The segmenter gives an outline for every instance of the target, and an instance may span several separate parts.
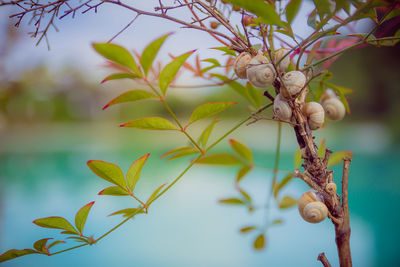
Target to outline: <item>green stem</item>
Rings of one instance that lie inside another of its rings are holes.
[[[132,218],[137,214],[143,210],[144,209],[143,205],[142,207],[138,209],[132,214],[121,222],[112,228],[104,234],[97,239],[96,238],[96,243],[114,231],[125,223]]]
[[[142,205],[145,206],[145,203],[143,202],[138,198],[131,192],[131,196]]]
[[[171,188],[174,184],[178,182],[182,177],[196,162],[198,160],[204,155],[202,154],[201,153],[198,157],[191,161],[191,162],[178,177],[174,179],[172,183],[170,184],[161,192],[152,200],[148,203],[148,206],[151,206],[149,205],[160,197]]]
[[[270,48],[271,51],[275,51],[274,47],[274,43],[273,39],[274,29],[272,25],[270,25],[270,29],[268,35],[268,41]],[[272,62],[272,59],[271,60]]]
[[[298,46],[293,48],[293,50],[297,49],[299,46],[302,50],[300,51],[298,61],[297,59],[296,69],[299,69],[299,64],[300,60],[299,59],[302,55],[307,47],[309,47],[311,44],[330,33],[335,32],[341,27],[347,24],[355,19],[360,13],[369,8],[370,8],[370,6],[373,2],[373,0],[370,0],[364,4],[364,6],[358,9],[350,16],[346,18],[343,22],[336,25],[328,29],[321,32],[318,31],[322,28],[320,27],[318,28],[299,45]],[[324,25],[321,22],[320,25]]]
[[[188,138],[199,151],[203,154],[203,151],[194,139],[187,133],[185,129],[179,121],[177,117],[168,104],[166,103],[165,98],[162,97],[155,88],[149,81],[145,80],[145,81],[150,88],[160,97],[160,101],[162,102],[164,106],[170,114],[174,120],[178,125],[180,129]]]
[[[67,249],[62,250],[52,253],[49,254],[49,256],[51,256],[65,252],[78,248],[88,245],[89,244],[83,244],[79,245],[76,246],[72,247],[71,247]]]
[[[175,114],[169,106],[165,101],[164,99],[162,102],[164,106],[168,111],[173,118],[174,120],[178,125],[181,130],[188,138],[199,151],[200,152],[203,154],[203,151],[194,139],[189,135],[185,129],[181,124]]]
[[[218,139],[205,150],[205,152],[209,151],[211,149],[221,141],[238,128],[252,118],[254,114],[257,114],[270,107],[274,104],[272,103],[271,103],[261,107],[261,108],[249,116],[241,121],[235,126],[230,130]]]
[[[146,205],[148,206],[160,197],[165,193],[175,184],[179,181],[182,177],[196,162],[199,159],[204,155],[202,154],[198,156],[198,157],[191,161],[191,163],[179,174],[177,178],[176,177],[170,185],[169,185],[152,200]],[[104,234],[97,239],[96,238],[96,243],[117,229],[128,221],[145,208],[143,206],[138,209],[131,215],[112,228]],[[250,116],[240,122],[231,129],[215,142],[207,149],[207,151],[209,150],[221,141],[227,136],[242,125],[251,118],[252,118],[252,114]],[[83,244],[81,245],[75,246],[70,248],[53,253],[52,253],[48,255],[53,255],[57,254],[71,250],[88,245],[89,244]],[[256,113],[258,113],[264,110],[272,105],[271,103],[260,108]]]

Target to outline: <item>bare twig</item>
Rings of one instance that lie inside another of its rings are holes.
[[[267,91],[269,90],[265,90],[263,94],[265,95],[263,96],[265,96],[270,100],[272,101],[270,102],[274,102],[274,97]]]
[[[325,255],[326,254],[322,252],[322,254],[321,252],[318,256],[318,260],[322,262],[321,263],[325,266],[323,267],[331,267],[331,265]]]
[[[139,14],[137,14],[129,23],[116,34],[107,42],[110,43],[117,37],[132,25],[134,22],[139,16]]]
[[[323,162],[323,163],[326,167],[328,164],[329,158],[332,153],[332,151],[328,149],[327,150],[326,148],[324,157]]]

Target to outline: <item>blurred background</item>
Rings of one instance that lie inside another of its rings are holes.
[[[57,23],[60,32],[49,32],[50,51],[45,43],[35,46],[36,40],[28,38],[29,24],[16,29],[8,16],[16,10],[0,7],[0,253],[12,248],[29,248],[35,240],[46,237],[61,237],[56,231],[39,228],[31,223],[34,219],[49,216],[62,216],[72,220],[77,210],[90,201],[96,201],[85,227],[87,234],[100,235],[119,222],[120,218],[105,216],[119,209],[132,207],[132,200],[96,195],[106,186],[105,182],[94,175],[86,165],[86,160],[95,159],[117,163],[124,171],[140,156],[151,153],[139,183],[139,195],[144,198],[160,184],[172,181],[188,163],[188,159],[167,162],[159,156],[175,147],[186,144],[184,137],[174,133],[148,132],[117,127],[122,123],[143,116],[166,115],[158,103],[138,103],[115,106],[104,111],[100,110],[108,101],[125,91],[140,87],[131,81],[99,83],[111,71],[104,67],[104,60],[91,49],[91,42],[106,42],[132,20],[133,13],[115,6],[103,6],[96,14],[90,13]],[[328,220],[316,225],[307,224],[299,216],[296,207],[282,212],[272,207],[271,216],[284,220],[284,224],[268,230],[266,250],[260,252],[252,249],[254,234],[240,234],[238,230],[242,226],[264,224],[265,212],[250,213],[243,208],[219,205],[218,199],[237,196],[233,185],[237,168],[197,166],[189,171],[185,178],[151,207],[149,215],[138,216],[98,244],[50,257],[32,255],[5,262],[4,266],[282,266],[322,266],[316,260],[318,253],[325,252],[333,266],[338,266],[333,226]],[[349,195],[352,230],[351,242],[354,266],[396,266],[400,264],[398,256],[400,231],[398,227],[399,213],[395,212],[400,199],[400,179],[397,168],[400,161],[399,145],[400,139],[399,100],[400,68],[398,62],[400,51],[398,46],[386,48],[365,47],[347,52],[332,65],[333,83],[353,89],[355,93],[349,96],[352,114],[339,123],[330,123],[323,129],[316,132],[317,144],[324,136],[328,147],[335,151],[352,149],[354,156],[350,172]],[[204,58],[222,56],[209,48],[220,45],[202,32],[178,28],[174,23],[141,16],[133,25],[115,39],[116,43],[140,52],[151,41],[167,32],[175,31],[161,49],[157,59],[164,63],[170,60],[168,53],[175,55],[194,49]],[[278,125],[272,122],[260,121],[255,124],[243,127],[232,135],[252,148],[258,167],[241,183],[259,205],[265,203],[271,182]],[[240,103],[222,114],[223,122],[218,124],[210,139],[214,140],[248,114],[246,103],[228,88],[217,87],[209,89],[171,89],[169,102],[180,118],[186,119],[196,105],[210,101],[236,101]],[[290,127],[284,124],[280,168],[289,171],[293,169],[293,156],[297,148],[295,137]],[[304,36],[312,30],[303,28],[301,21],[310,11],[310,5],[305,2],[294,24],[300,35]],[[301,181],[293,180],[283,193],[298,197],[308,189]],[[194,85],[202,82],[183,74],[177,83]],[[367,32],[373,25],[365,21],[357,25],[360,31]],[[215,151],[229,151],[229,143],[225,141],[216,147]],[[341,165],[334,168],[337,182],[341,179]],[[147,9],[151,8],[153,1],[137,4]],[[74,242],[70,241],[58,249],[69,247]]]

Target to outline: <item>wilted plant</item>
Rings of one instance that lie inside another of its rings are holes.
[[[49,243],[49,237],[35,242],[32,249],[18,250],[12,249],[0,255],[0,262],[29,254],[54,255],[84,246],[94,244],[137,215],[148,213],[151,205],[177,183],[194,164],[207,164],[239,167],[234,186],[240,197],[221,199],[221,203],[243,206],[251,212],[256,209],[249,194],[242,189],[243,178],[255,167],[252,150],[244,144],[234,139],[229,140],[233,153],[209,153],[213,148],[239,127],[265,119],[277,121],[278,135],[271,187],[268,198],[267,209],[273,201],[281,210],[297,205],[297,200],[290,196],[281,196],[280,192],[295,176],[301,179],[311,188],[298,201],[299,214],[308,222],[317,223],[328,217],[334,225],[340,266],[351,266],[350,237],[350,223],[348,201],[348,176],[352,153],[346,150],[334,153],[326,147],[324,138],[317,147],[312,133],[327,123],[326,118],[340,121],[350,110],[346,97],[352,90],[330,83],[331,74],[327,69],[334,59],[351,49],[368,45],[380,46],[393,45],[399,40],[399,31],[393,36],[383,36],[376,32],[381,24],[399,14],[398,3],[389,1],[377,1],[313,0],[314,8],[308,17],[308,26],[315,30],[304,39],[298,37],[291,26],[302,4],[301,0],[280,1],[238,0],[214,1],[178,0],[168,4],[159,1],[152,12],[138,9],[134,5],[117,0],[87,1],[72,7],[71,1],[52,1],[44,3],[18,0],[8,2],[0,1],[0,6],[13,5],[21,10],[10,17],[18,19],[17,26],[28,16],[35,22],[33,37],[45,38],[57,19],[94,10],[106,4],[116,5],[134,12],[137,16],[150,16],[173,21],[185,27],[206,32],[223,45],[212,49],[225,54],[227,60],[223,63],[214,58],[201,59],[197,54],[194,67],[185,61],[196,51],[190,51],[178,56],[170,56],[174,59],[162,68],[153,62],[160,48],[171,34],[167,34],[150,43],[141,54],[132,54],[122,46],[110,42],[93,44],[93,48],[119,71],[106,77],[103,82],[120,79],[131,79],[146,86],[147,90],[130,90],[111,100],[103,109],[117,104],[151,100],[158,101],[170,115],[171,119],[160,117],[144,117],[127,122],[119,126],[139,129],[173,131],[186,137],[190,145],[175,148],[162,155],[170,160],[185,157],[190,158],[190,163],[176,178],[167,184],[158,185],[153,193],[145,200],[139,199],[134,191],[149,153],[133,162],[125,175],[117,165],[99,160],[88,161],[87,165],[96,175],[113,185],[100,191],[98,195],[129,196],[136,202],[134,207],[117,211],[110,215],[122,215],[124,220],[104,234],[96,238],[83,233],[84,225],[94,201],[82,207],[75,216],[75,226],[62,217],[50,217],[38,219],[33,222],[41,227],[60,229],[67,238],[82,244],[50,253],[53,246],[65,242],[60,240]],[[229,86],[240,101],[248,101],[250,113],[212,143],[207,143],[219,118],[215,116],[237,102],[222,102],[204,103],[195,108],[188,121],[184,122],[177,116],[168,102],[168,90],[172,87],[180,87],[174,81],[177,74],[183,68],[210,83],[201,86]],[[295,155],[294,171],[287,173],[283,179],[278,179],[281,133],[282,123],[293,129],[299,147]],[[282,223],[281,219],[271,219],[261,227],[247,226],[240,229],[242,233],[255,233],[254,248],[259,250],[265,247],[265,232],[270,227]],[[351,24],[365,18],[373,20],[376,26],[368,33],[355,32]],[[341,196],[337,192],[337,187],[330,167],[343,161],[343,167]],[[212,118],[209,124],[196,137],[188,131],[192,124],[207,118]],[[169,15],[171,10],[189,11],[193,20],[187,21]],[[331,266],[322,252],[318,258],[325,266]],[[273,107],[274,116],[267,118],[262,112]],[[242,16],[239,24],[234,23],[233,14]],[[350,34],[339,31],[342,27],[349,27]],[[244,84],[237,79],[249,80]],[[280,48],[276,49],[276,43],[280,43]]]

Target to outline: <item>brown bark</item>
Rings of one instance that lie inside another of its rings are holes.
[[[343,216],[343,220],[341,224],[335,225],[335,229],[336,241],[339,256],[340,266],[352,266],[351,252],[350,247],[350,233],[351,233],[349,212],[348,203],[348,181],[349,167],[351,160],[350,158],[345,158],[343,165],[342,190],[342,198]]]
[[[318,257],[318,260],[322,262],[321,263],[325,266],[323,267],[331,267],[331,265],[326,257],[324,253],[320,253]]]
[[[347,191],[349,167],[351,159],[344,159],[342,186],[342,203],[336,192],[331,192],[326,189],[327,184],[333,182],[333,172],[327,168],[328,162],[331,151],[327,149],[325,155],[322,159],[318,157],[317,148],[306,118],[302,112],[302,108],[305,97],[300,96],[289,101],[293,111],[293,118],[296,124],[294,128],[295,134],[302,153],[304,173],[295,169],[294,176],[300,178],[321,195],[329,211],[329,217],[333,223],[335,228],[335,238],[337,246],[340,264],[341,267],[348,267],[352,266],[350,246],[350,226]],[[324,255],[318,258],[325,266],[330,266],[325,263],[329,263]]]

